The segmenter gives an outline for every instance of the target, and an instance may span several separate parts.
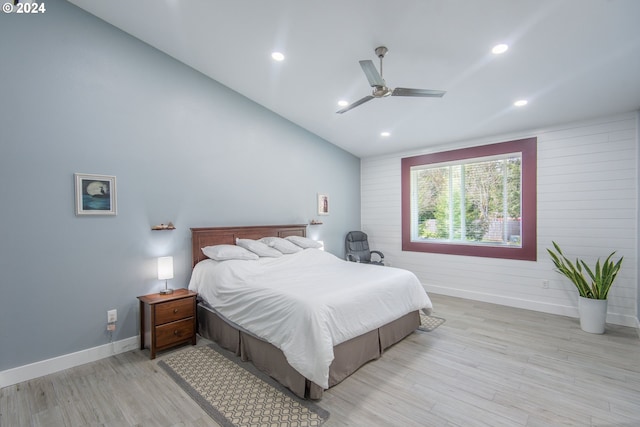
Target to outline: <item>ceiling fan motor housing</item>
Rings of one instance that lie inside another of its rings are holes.
[[[390,96],[392,94],[392,90],[385,86],[375,86],[372,93],[374,97],[378,98]]]

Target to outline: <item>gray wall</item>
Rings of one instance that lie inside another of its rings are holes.
[[[359,159],[62,0],[49,0],[45,14],[26,16],[0,14],[0,49],[2,86],[0,90],[0,288],[0,371],[107,343],[106,310],[118,308],[118,326],[114,341],[138,334],[137,296],[159,290],[164,285],[156,279],[156,256],[173,255],[175,270],[172,287],[186,287],[190,276],[190,227],[305,223],[316,216],[316,193],[330,194],[331,214],[322,218],[324,225],[308,227],[309,236],[325,241],[327,250],[342,256],[344,233],[360,227],[360,164]],[[117,175],[117,217],[75,217],[74,212],[73,172]],[[170,232],[150,231],[150,225],[173,220],[178,229]]]

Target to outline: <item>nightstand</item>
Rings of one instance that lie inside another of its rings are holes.
[[[150,349],[150,358],[154,359],[157,351],[167,349],[178,345],[187,343],[196,344],[196,299],[197,293],[184,289],[176,289],[172,294],[164,295],[157,293],[138,297],[140,304],[140,346],[141,350],[147,347]]]

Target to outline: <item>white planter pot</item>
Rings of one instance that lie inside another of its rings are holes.
[[[590,299],[579,296],[578,306],[579,310],[580,322],[581,329],[586,332],[597,334],[601,334],[605,332],[605,328],[607,309],[607,300]]]

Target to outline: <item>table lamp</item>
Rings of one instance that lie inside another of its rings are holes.
[[[173,256],[167,256],[165,257],[159,257],[157,260],[158,280],[165,280],[165,288],[159,292],[164,295],[171,294],[175,291],[169,288],[167,283],[168,279],[172,279],[174,277],[173,266]]]

